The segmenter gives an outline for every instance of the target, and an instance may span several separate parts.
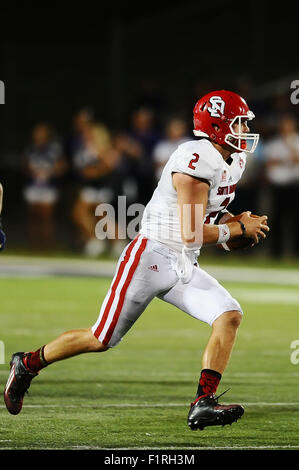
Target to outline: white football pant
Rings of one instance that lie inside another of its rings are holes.
[[[149,239],[139,234],[124,250],[119,259],[114,277],[109,290],[103,302],[98,319],[92,328],[92,332],[99,341],[109,348],[118,344],[142,313],[153,298],[157,297],[177,307],[195,318],[211,325],[222,314],[227,311],[236,310],[243,313],[239,304],[219,282],[195,264],[190,282],[184,284],[177,274],[177,253],[164,244]]]

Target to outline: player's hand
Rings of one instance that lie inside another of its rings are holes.
[[[3,230],[0,227],[0,251],[2,251],[4,249],[6,241],[6,236]]]
[[[266,215],[260,216],[252,216],[250,211],[245,211],[247,212],[242,213],[240,220],[245,226],[245,231],[244,238],[252,238],[255,244],[259,243],[260,238],[266,238],[267,234],[270,230],[270,229],[267,223],[268,218]]]

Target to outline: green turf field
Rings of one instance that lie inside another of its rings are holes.
[[[21,413],[17,416],[8,415],[2,398],[0,409],[0,449],[46,449],[144,448],[179,449],[234,448],[299,449],[299,400],[298,396],[299,366],[291,363],[291,342],[298,339],[299,294],[297,286],[260,284],[231,283],[225,285],[242,304],[246,314],[243,320],[230,364],[219,387],[219,393],[231,386],[231,390],[223,397],[223,402],[238,402],[245,405],[245,414],[241,420],[231,426],[211,428],[193,432],[185,425],[189,404],[194,397],[201,364],[201,355],[209,334],[209,327],[159,300],[153,302],[118,347],[106,353],[85,355],[56,364],[43,371],[33,382]],[[1,323],[0,338],[5,344],[6,364],[0,365],[0,382],[3,390],[9,370],[8,363],[12,352],[37,348],[65,330],[92,325],[97,317],[101,302],[110,283],[110,279],[80,278],[46,278],[42,279],[1,279]]]

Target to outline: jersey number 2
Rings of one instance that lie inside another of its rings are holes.
[[[211,212],[206,218],[204,222],[205,224],[209,224],[211,219],[212,218],[216,217],[219,212],[221,212],[221,209],[220,209],[217,211]],[[221,203],[220,207],[223,207],[224,210],[230,202],[230,197],[228,197]]]
[[[196,153],[195,153],[192,155],[196,158],[191,159],[189,163],[188,168],[192,168],[190,169],[195,170],[194,164],[198,162],[199,158],[199,155]]]

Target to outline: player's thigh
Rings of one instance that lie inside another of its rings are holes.
[[[172,286],[176,277],[175,273],[171,267],[171,261],[166,255],[156,251],[156,244],[144,237],[138,235],[125,249],[120,257],[112,283],[102,305],[99,317],[92,328],[95,337],[105,345],[111,347],[116,345],[136,321],[152,299],[160,292]]]
[[[112,320],[108,325],[99,335],[98,338],[104,345],[110,348],[114,347],[119,343],[132,327],[144,311],[154,296],[150,296],[143,302],[139,301],[135,299],[126,298],[120,314],[117,319]]]
[[[211,325],[221,315],[226,312],[235,310],[243,314],[241,307],[237,300],[233,298],[229,292],[214,278],[200,268],[194,266],[193,274],[190,282],[185,284],[180,281],[171,289],[167,292],[159,297],[163,300],[174,305],[195,318]]]

